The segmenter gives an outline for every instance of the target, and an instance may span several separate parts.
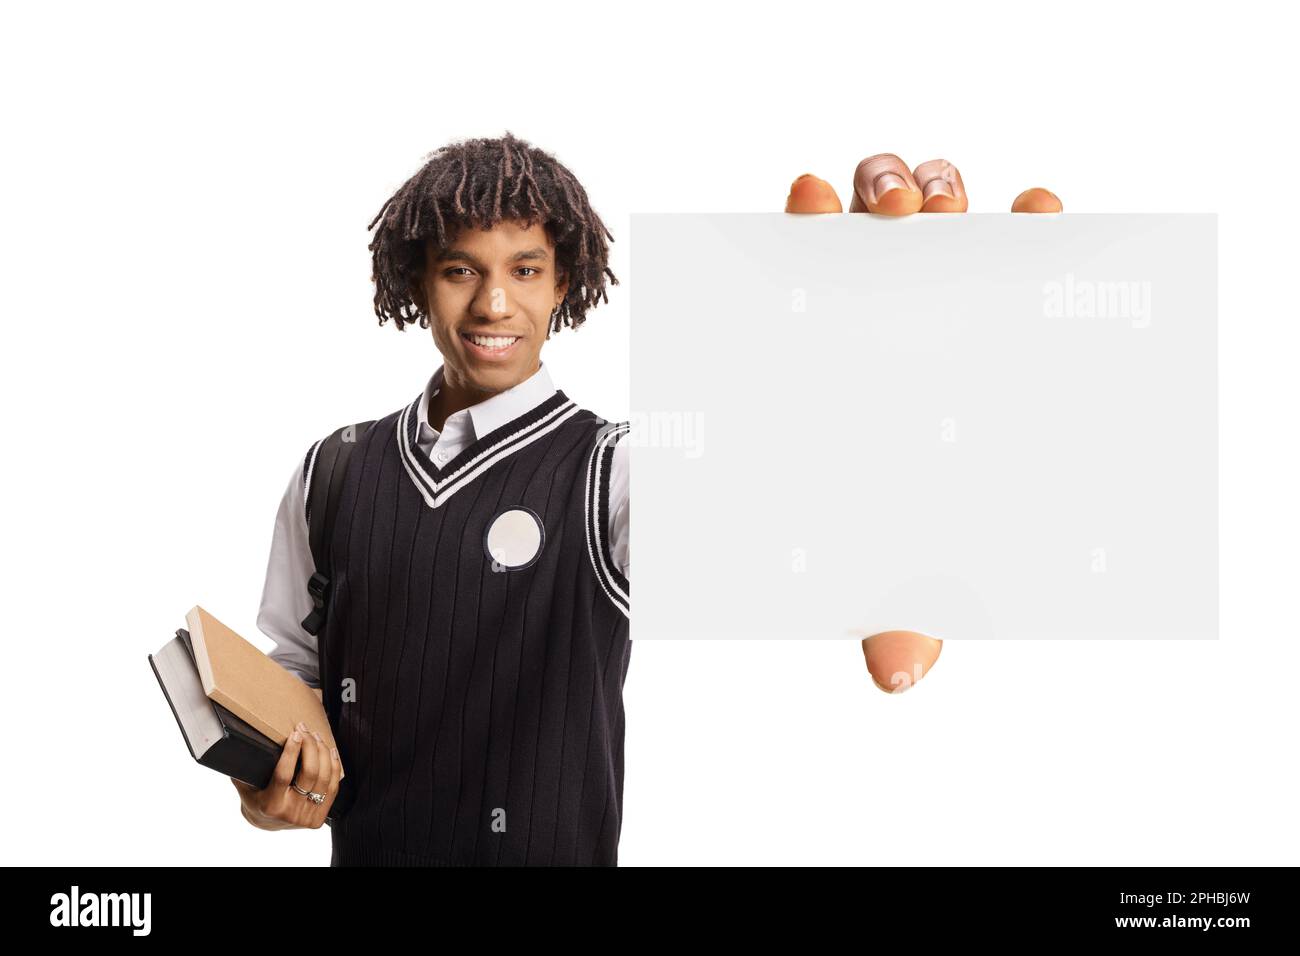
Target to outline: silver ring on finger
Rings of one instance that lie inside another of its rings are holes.
[[[291,787],[298,792],[306,796],[318,805],[324,802],[324,794],[318,793],[313,791],[305,790],[297,786],[298,785],[291,780]]]

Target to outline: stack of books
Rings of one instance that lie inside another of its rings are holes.
[[[193,758],[202,765],[263,790],[269,783],[286,741],[300,721],[323,737],[330,748],[336,746],[326,714],[317,692],[197,605],[186,614],[187,628],[178,629],[176,636],[148,659]]]

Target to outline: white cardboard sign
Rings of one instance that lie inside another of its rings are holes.
[[[1212,215],[921,215],[899,220],[867,215],[639,214],[632,227],[631,533],[636,562],[633,639],[841,638],[904,628],[947,639],[1213,639],[1218,634],[1217,379],[1217,218]]]

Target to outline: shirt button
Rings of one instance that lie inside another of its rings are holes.
[[[445,463],[449,457],[445,451],[439,451],[436,455],[436,459],[441,463]]]

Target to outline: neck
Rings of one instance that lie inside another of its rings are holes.
[[[537,367],[517,381],[498,390],[484,390],[475,387],[444,364],[443,381],[437,393],[429,401],[427,412],[430,426],[440,432],[444,428],[446,419],[456,412],[480,403],[522,382],[540,369],[540,361]]]

